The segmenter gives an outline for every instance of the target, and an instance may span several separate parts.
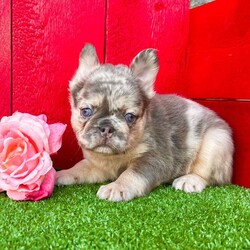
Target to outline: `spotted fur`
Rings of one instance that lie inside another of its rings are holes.
[[[156,52],[152,49],[148,49],[141,52],[136,56],[129,67],[122,65],[117,66],[106,64],[100,66],[94,47],[88,44],[83,48],[80,58],[79,67],[70,84],[70,100],[72,112],[71,123],[85,158],[70,169],[59,171],[57,175],[57,185],[66,185],[80,183],[94,183],[109,180],[114,181],[101,187],[97,194],[99,198],[114,201],[125,201],[145,195],[162,183],[172,183],[173,187],[188,192],[201,192],[207,185],[219,185],[230,183],[232,172],[232,162],[234,149],[231,130],[227,123],[210,110],[190,100],[174,95],[156,95],[153,86],[159,67]],[[93,113],[88,117],[82,116],[82,110],[89,108]],[[132,122],[126,121],[126,113],[132,118]]]

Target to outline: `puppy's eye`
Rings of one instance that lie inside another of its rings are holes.
[[[131,113],[127,113],[125,116],[125,118],[126,122],[130,124],[134,122],[136,120],[136,116],[135,115]]]
[[[93,110],[90,108],[85,108],[81,109],[81,115],[86,118],[92,116],[93,114]]]

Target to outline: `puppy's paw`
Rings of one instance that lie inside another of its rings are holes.
[[[100,187],[97,193],[97,196],[101,199],[117,202],[122,201],[127,201],[132,200],[135,196],[132,191],[127,188],[124,186],[115,182],[112,182],[112,183]]]
[[[203,190],[207,185],[206,181],[204,179],[197,175],[193,174],[188,174],[175,179],[172,185],[175,189],[181,190],[185,192],[190,193],[194,192],[199,193],[203,191]]]
[[[62,185],[70,185],[78,183],[78,177],[73,174],[67,172],[69,171],[66,170],[62,170],[56,173],[56,177],[55,184],[59,186]]]

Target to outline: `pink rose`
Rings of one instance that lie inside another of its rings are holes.
[[[16,112],[11,116],[2,118],[0,124],[0,191],[7,191],[7,195],[14,200],[31,200],[35,201],[49,197],[52,193],[54,188],[55,174],[50,155],[56,152],[60,149],[62,142],[62,136],[66,128],[66,125],[59,123],[51,124],[47,124],[47,118],[45,115],[35,116],[25,113]]]

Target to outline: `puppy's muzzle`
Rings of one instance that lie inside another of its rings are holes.
[[[113,126],[111,125],[105,125],[107,126],[103,126],[99,127],[100,132],[102,137],[106,138],[110,138],[114,132],[115,130]]]
[[[104,121],[103,119],[101,123],[100,121],[99,127],[98,127],[100,131],[101,136],[104,138],[110,138],[113,134],[115,131],[115,129],[111,122],[107,119],[104,119]]]

